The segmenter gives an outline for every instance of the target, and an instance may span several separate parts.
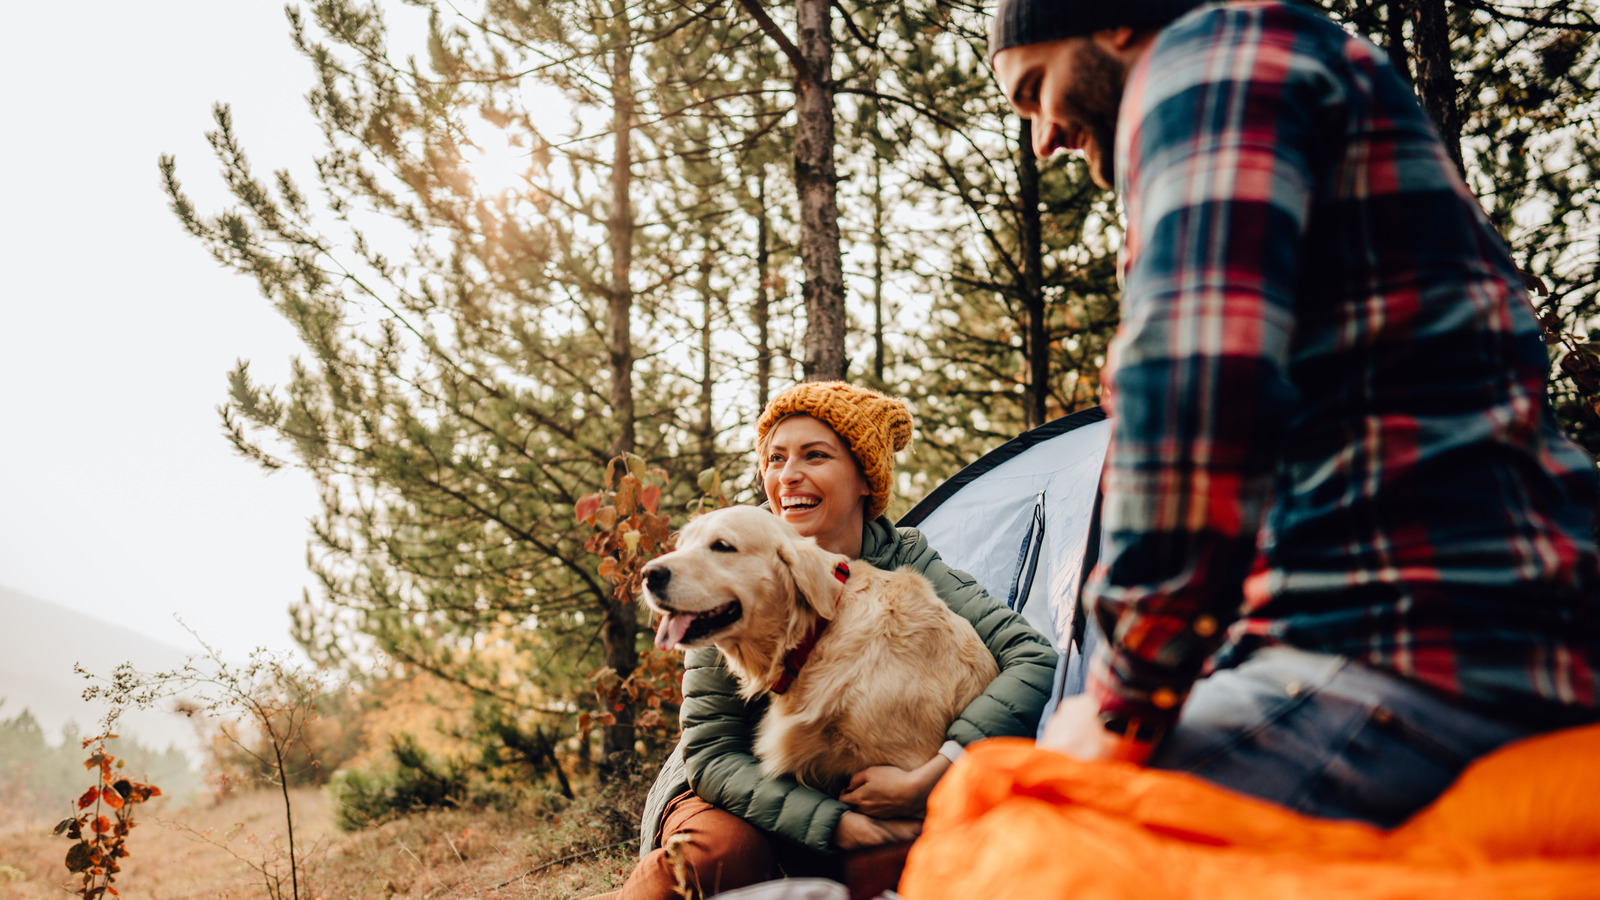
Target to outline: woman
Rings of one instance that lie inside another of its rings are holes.
[[[790,874],[839,876],[838,851],[909,841],[918,834],[927,794],[965,745],[981,738],[1008,735],[1032,736],[1049,694],[1057,654],[1046,640],[964,574],[947,566],[914,529],[898,529],[882,514],[889,501],[895,453],[908,445],[913,430],[910,412],[902,401],[842,382],[802,383],[772,399],[757,422],[758,467],[769,507],[825,549],[890,570],[910,566],[929,579],[942,599],[973,625],[1000,665],[1000,674],[951,726],[941,752],[913,771],[880,765],[857,774],[844,794],[835,799],[791,779],[763,777],[750,746],[765,702],[744,703],[715,648],[690,649],[685,660],[682,738],[649,795],[642,825],[643,857],[620,891],[604,897],[637,900],[677,897],[683,884],[711,894]]]

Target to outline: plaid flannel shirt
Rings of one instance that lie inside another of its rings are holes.
[[[1091,610],[1112,640],[1091,662],[1089,691],[1105,710],[1170,722],[1197,677],[1273,642],[1343,655],[1433,687],[1466,703],[1566,718],[1593,716],[1600,649],[1594,533],[1597,488],[1593,461],[1560,433],[1544,392],[1549,360],[1510,254],[1454,169],[1419,103],[1379,50],[1312,11],[1279,3],[1251,2],[1202,7],[1166,27],[1128,76],[1116,148],[1118,188],[1127,214],[1122,322],[1107,363],[1106,394],[1114,429],[1104,477],[1104,553],[1089,588]]]

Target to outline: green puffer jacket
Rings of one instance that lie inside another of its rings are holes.
[[[835,852],[831,842],[838,820],[850,808],[835,798],[800,784],[791,777],[765,778],[752,751],[754,729],[766,707],[765,696],[746,704],[738,695],[736,682],[715,648],[697,648],[686,653],[681,712],[682,738],[664,765],[648,797],[641,825],[641,856],[656,846],[666,804],[691,787],[701,798],[758,826],[821,852]],[[983,737],[1033,736],[1050,693],[1057,656],[1050,644],[1018,615],[1006,609],[965,573],[948,567],[915,528],[898,529],[884,516],[866,525],[861,558],[884,570],[912,567],[930,580],[943,601],[972,624],[996,659],[1001,673],[947,730],[947,738],[966,745]]]

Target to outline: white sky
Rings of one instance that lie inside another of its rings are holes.
[[[256,378],[279,383],[299,345],[292,331],[245,277],[223,271],[168,211],[156,164],[160,153],[175,153],[186,188],[203,213],[216,212],[225,200],[205,136],[215,101],[232,103],[236,128],[260,175],[285,166],[305,174],[319,139],[303,100],[312,72],[291,46],[281,0],[158,0],[150,4],[93,0],[78,4],[10,3],[0,70],[6,104],[6,137],[0,144],[4,215],[0,220],[0,520],[0,584],[145,633],[185,650],[198,649],[174,614],[231,657],[255,647],[290,648],[288,607],[312,581],[304,567],[308,519],[317,507],[310,479],[296,471],[267,474],[231,450],[214,409],[225,398],[227,373],[237,358],[250,359]],[[115,647],[97,657],[78,647],[91,668],[115,664]]]

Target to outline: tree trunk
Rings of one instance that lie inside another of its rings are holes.
[[[807,318],[804,369],[806,380],[838,380],[846,377],[847,359],[845,351],[846,322],[834,156],[835,135],[833,109],[831,14],[831,0],[797,0],[798,38],[796,45],[809,70],[796,72],[795,181],[800,203],[800,255],[804,278],[803,297]]]
[[[1385,50],[1396,70],[1409,86],[1414,84],[1411,63],[1411,51],[1406,42],[1404,26],[1409,14],[1407,0],[1388,0],[1385,21]]]
[[[753,316],[757,332],[757,376],[758,410],[764,410],[768,402],[772,363],[772,351],[769,330],[772,280],[770,246],[770,229],[766,197],[766,174],[764,164],[758,175],[756,198],[759,211],[757,238],[757,260],[758,288]]]
[[[711,282],[712,260],[712,235],[707,220],[703,220],[701,235],[702,248],[698,268],[698,288],[702,299],[703,313],[700,331],[700,339],[702,360],[699,398],[698,449],[701,460],[700,467],[702,471],[714,468],[716,463],[712,379],[713,373],[712,344],[715,303]]]
[[[1023,119],[1018,139],[1020,147],[1018,170],[1020,190],[1023,283],[1021,287],[1026,317],[1027,334],[1024,346],[1028,375],[1025,421],[1030,429],[1046,422],[1049,391],[1050,362],[1043,291],[1042,224],[1040,201],[1039,171],[1033,149],[1030,120]]]
[[[1452,66],[1451,38],[1448,12],[1446,0],[1414,0],[1413,8],[1417,88],[1423,105],[1438,128],[1448,154],[1460,173],[1465,174],[1461,145],[1462,120],[1457,93],[1457,85]]]
[[[619,31],[618,47],[611,52],[614,146],[611,174],[612,201],[608,225],[612,264],[609,304],[608,344],[613,422],[617,434],[611,451],[617,456],[635,451],[635,411],[632,380],[633,354],[631,343],[631,295],[630,276],[633,246],[634,216],[631,204],[631,137],[635,103],[631,75],[632,53],[630,37],[625,28]],[[606,664],[624,678],[634,670],[637,660],[636,639],[638,628],[636,604],[607,596],[600,640]],[[630,709],[619,711],[616,723],[604,728],[602,740],[603,770],[614,770],[618,755],[631,753],[635,737]],[[618,23],[627,23],[626,10],[620,1],[612,4]]]
[[[886,358],[884,338],[884,311],[885,245],[883,223],[885,209],[881,171],[881,158],[875,151],[872,162],[873,190],[872,214],[873,268],[873,331],[874,349],[873,376],[875,384],[881,387],[884,383]]]

